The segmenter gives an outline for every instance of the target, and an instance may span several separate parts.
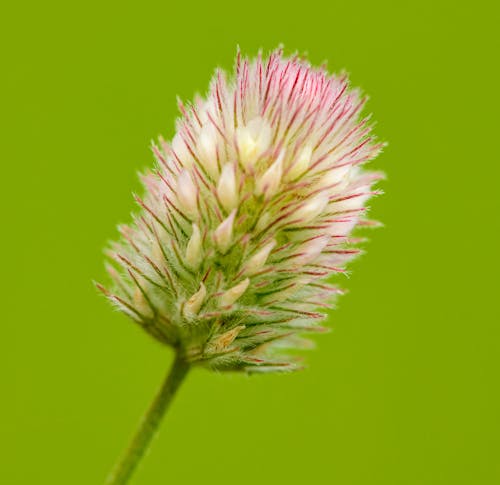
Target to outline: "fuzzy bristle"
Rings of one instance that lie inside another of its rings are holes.
[[[366,202],[376,193],[372,186],[383,174],[366,171],[363,166],[380,152],[384,145],[375,141],[368,118],[359,117],[366,99],[348,85],[346,76],[329,75],[323,68],[314,68],[297,56],[288,59],[277,49],[265,62],[260,54],[254,61],[238,56],[234,76],[228,79],[223,71],[216,71],[207,97],[187,106],[180,103],[181,117],[177,123],[177,131],[171,143],[162,140],[152,148],[158,167],[143,176],[145,196],[136,198],[140,212],[131,225],[120,227],[121,239],[110,249],[112,290],[97,285],[116,307],[131,317],[156,339],[175,348],[188,362],[216,369],[255,372],[287,371],[297,368],[295,360],[280,353],[282,348],[300,348],[308,346],[298,334],[325,330],[317,324],[325,317],[316,310],[329,308],[332,298],[341,291],[323,280],[345,270],[345,264],[359,253],[351,234],[357,227],[375,224],[366,219]]]

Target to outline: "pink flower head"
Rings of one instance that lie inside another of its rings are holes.
[[[357,90],[349,88],[347,76],[330,76],[324,68],[316,69],[298,55],[287,60],[278,49],[266,60],[237,58],[234,78],[227,79],[223,71],[216,72],[206,99],[199,98],[190,106],[180,105],[182,116],[178,121],[176,134],[170,144],[164,141],[153,148],[158,164],[156,170],[144,176],[146,197],[138,200],[142,209],[132,225],[122,229],[122,239],[110,252],[119,269],[110,269],[115,284],[113,291],[103,290],[114,303],[160,341],[176,348],[189,362],[224,370],[267,371],[293,368],[293,361],[276,350],[303,345],[299,334],[320,329],[317,323],[323,316],[316,308],[325,308],[338,289],[323,280],[334,274],[344,272],[345,265],[358,251],[350,234],[356,226],[367,225],[365,203],[374,193],[371,187],[381,174],[365,171],[363,166],[380,152],[383,144],[374,142],[368,117],[359,116],[366,100]]]

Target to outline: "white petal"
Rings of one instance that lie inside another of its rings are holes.
[[[217,194],[222,205],[228,212],[235,208],[238,204],[238,195],[237,193],[234,166],[232,163],[226,163],[223,168],[217,188]]]

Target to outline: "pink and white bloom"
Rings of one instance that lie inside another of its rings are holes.
[[[324,279],[343,271],[347,262],[358,253],[351,232],[358,226],[366,225],[366,203],[374,193],[372,186],[381,174],[364,170],[364,165],[379,153],[383,145],[374,141],[368,117],[360,116],[366,99],[348,85],[347,76],[330,76],[324,68],[314,68],[297,56],[287,59],[279,49],[264,60],[260,55],[253,60],[237,57],[234,76],[228,78],[224,71],[216,71],[206,99],[199,98],[190,106],[179,105],[182,115],[177,124],[177,133],[170,144],[162,140],[153,149],[158,166],[144,176],[145,197],[137,200],[141,209],[130,226],[121,227],[122,239],[111,248],[113,290],[102,289],[112,302],[158,340],[175,348],[189,363],[223,370],[266,371],[294,369],[294,360],[282,355],[282,348],[300,346],[303,341],[296,335],[322,329],[318,322],[325,316],[316,309],[326,308],[339,290]]]

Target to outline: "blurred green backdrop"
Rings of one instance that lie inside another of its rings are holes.
[[[498,362],[499,344],[498,275],[499,271],[498,162],[498,63],[497,14],[493,2],[385,1],[276,3],[258,0],[244,3],[91,2],[19,2],[1,7],[1,86],[2,308],[0,484],[101,484],[163,378],[171,357],[96,293],[90,280],[104,278],[102,248],[133,209],[131,190],[140,190],[136,172],[152,162],[148,143],[160,134],[172,137],[177,95],[188,101],[196,91],[204,92],[215,66],[231,68],[237,43],[248,55],[284,44],[288,51],[308,52],[313,63],[328,60],[331,71],[346,69],[371,98],[368,108],[378,122],[377,133],[391,144],[373,166],[389,173],[382,187],[388,194],[374,201],[372,214],[387,226],[370,234],[367,254],[353,265],[346,295],[330,318],[333,332],[318,339],[319,349],[306,355],[310,369],[295,375],[253,377],[194,372],[183,387],[153,447],[133,481],[136,485],[171,484],[203,484],[468,485],[500,483]]]

